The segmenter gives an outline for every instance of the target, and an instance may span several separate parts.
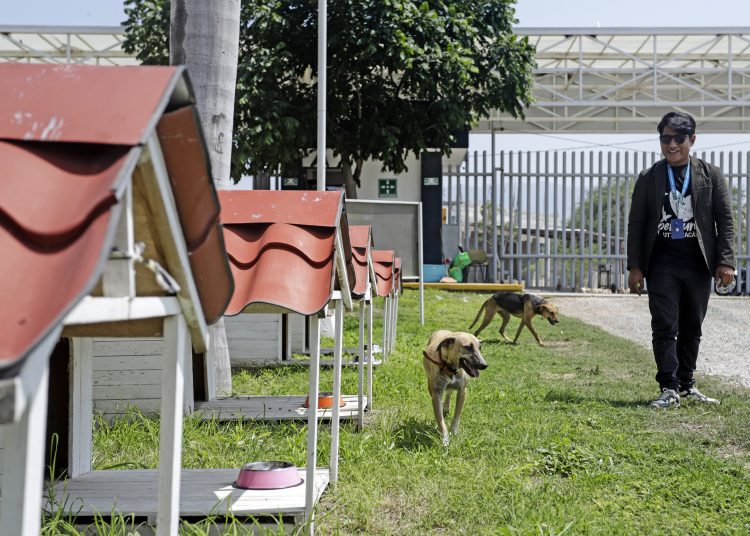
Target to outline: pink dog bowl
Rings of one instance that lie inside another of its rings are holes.
[[[262,461],[248,463],[243,466],[235,483],[236,488],[264,490],[288,488],[302,483],[303,479],[299,477],[298,470],[291,462],[283,461]]]

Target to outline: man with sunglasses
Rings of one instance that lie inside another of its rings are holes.
[[[658,408],[679,407],[681,398],[711,404],[719,404],[719,400],[705,396],[695,386],[694,378],[703,322],[712,288],[712,278],[724,286],[733,280],[735,263],[734,240],[734,223],[728,186],[720,169],[689,154],[695,140],[696,121],[687,113],[668,112],[657,126],[663,159],[641,172],[634,186],[628,224],[627,251],[628,284],[631,292],[641,295],[646,280],[651,318],[653,351],[657,367],[656,379],[661,389],[661,395],[648,405]]]

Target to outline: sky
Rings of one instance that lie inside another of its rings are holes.
[[[651,0],[608,1],[604,0],[519,0],[515,3],[518,26],[531,27],[554,27],[569,26],[573,27],[670,26],[733,26],[750,24],[750,2],[746,0],[680,0],[676,2],[662,2]],[[125,19],[123,0],[4,0],[0,13],[0,25],[52,25],[105,26],[118,25]]]
[[[668,2],[649,0],[610,1],[602,0],[519,0],[515,3],[517,26],[524,27],[693,27],[750,25],[750,0],[683,0]],[[0,25],[118,26],[125,18],[123,0],[2,0],[3,5],[0,11]],[[658,150],[658,144],[642,135],[580,135],[544,133],[529,135],[503,135],[503,148],[509,150],[539,150],[622,147],[643,150]],[[699,137],[695,149],[700,150],[709,149],[750,150],[750,139],[750,135],[706,135]],[[471,135],[470,142],[472,149],[489,150],[489,135]]]

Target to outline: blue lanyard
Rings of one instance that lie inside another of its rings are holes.
[[[689,185],[690,179],[690,160],[688,159],[687,167],[684,181],[681,194],[681,198],[684,199],[686,193]],[[668,176],[670,184],[671,191],[676,199],[676,193],[677,191],[673,173],[672,168],[669,164],[667,164],[668,172]]]

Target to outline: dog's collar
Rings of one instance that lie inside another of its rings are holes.
[[[458,371],[458,369],[454,368],[449,365],[444,361],[437,361],[433,359],[428,355],[426,351],[423,351],[423,354],[426,359],[440,367],[440,369],[451,374],[449,375],[451,376],[455,375]]]

